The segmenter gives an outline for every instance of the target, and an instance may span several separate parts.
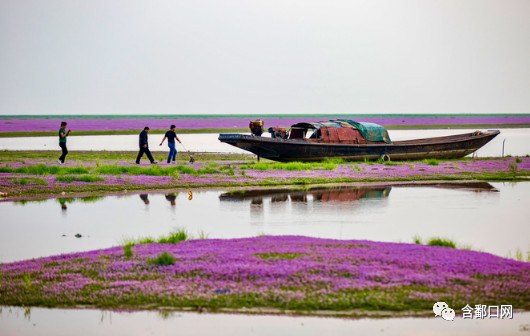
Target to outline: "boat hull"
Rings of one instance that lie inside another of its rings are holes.
[[[384,143],[378,144],[356,144],[322,143],[303,140],[297,140],[270,138],[239,134],[220,134],[219,139],[220,141],[253,153],[260,157],[282,162],[299,161],[320,161],[339,158],[350,161],[369,160],[376,160],[380,158],[394,160],[441,159],[448,159],[461,158],[474,152],[483,146],[500,133],[496,130],[482,132],[478,132],[442,137],[403,141],[399,141],[389,144]]]

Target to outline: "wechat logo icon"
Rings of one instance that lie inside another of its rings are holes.
[[[445,320],[449,321],[453,321],[455,316],[455,311],[448,306],[447,303],[443,302],[436,302],[433,307],[433,311],[436,317],[440,316]]]

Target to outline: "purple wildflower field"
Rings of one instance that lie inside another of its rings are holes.
[[[433,302],[445,301],[452,307],[463,307],[467,304],[513,304],[515,309],[530,309],[530,264],[479,252],[424,245],[349,240],[349,241],[292,236],[265,236],[253,238],[219,240],[215,239],[185,241],[175,244],[145,244],[132,246],[132,256],[126,257],[122,247],[36,259],[0,265],[0,305],[65,306],[77,306],[120,309],[191,308],[206,309],[270,308],[295,311],[350,311],[354,309],[431,312]],[[173,265],[161,266],[149,262],[165,251],[177,259]]]
[[[278,185],[320,183],[371,182],[383,181],[448,180],[507,180],[520,179],[530,175],[530,157],[498,158],[474,160],[470,159],[439,161],[390,162],[392,164],[370,163],[344,163],[318,166],[318,164],[295,170],[289,170],[290,164],[279,164],[283,169],[274,168],[277,163],[247,163],[243,161],[209,161],[190,164],[172,165],[160,164],[156,171],[158,175],[153,175],[146,164],[138,167],[131,161],[122,160],[101,162],[98,168],[95,163],[70,161],[59,169],[85,168],[90,175],[97,175],[102,181],[87,182],[79,181],[64,182],[56,180],[58,175],[53,174],[43,175],[33,175],[21,172],[17,174],[16,170],[39,165],[50,166],[50,159],[28,159],[23,162],[11,162],[0,169],[12,171],[0,172],[0,191],[7,193],[10,197],[2,200],[21,199],[28,196],[43,195],[53,196],[65,191],[70,195],[79,195],[85,192],[112,193],[139,190],[161,190],[187,188],[229,187],[257,185]],[[118,167],[147,170],[139,170],[134,173],[106,174],[97,172],[102,167]],[[192,170],[188,173],[179,171],[180,168]],[[20,183],[23,178],[27,180],[24,184]]]
[[[249,116],[237,118],[178,118],[172,119],[166,118],[74,118],[68,121],[68,128],[77,131],[109,131],[132,130],[141,130],[144,126],[148,126],[152,129],[159,130],[169,129],[170,124],[175,124],[178,129],[235,129],[248,128]],[[511,115],[507,116],[422,116],[413,117],[401,116],[397,117],[385,116],[380,117],[356,115],[351,117],[356,120],[375,123],[385,126],[451,125],[479,125],[486,124],[490,125],[509,124],[530,124],[530,115],[515,116]],[[54,118],[47,119],[37,118],[9,118],[0,120],[0,132],[53,132],[58,130],[62,119]],[[314,117],[308,116],[280,118],[276,117],[257,116],[253,119],[261,118],[264,122],[265,127],[277,126],[288,127],[299,122],[316,122],[324,120],[334,119],[333,115]]]

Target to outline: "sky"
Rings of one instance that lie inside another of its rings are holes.
[[[90,0],[0,0],[0,115],[29,114],[285,114],[309,113],[350,114],[441,113],[530,113],[530,0],[399,0],[322,0],[190,0],[186,1]]]

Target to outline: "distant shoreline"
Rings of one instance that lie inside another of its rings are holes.
[[[509,114],[489,115],[455,115],[284,115],[280,116],[276,115],[243,115],[237,116],[231,115],[215,116],[209,115],[189,116],[185,115],[173,116],[68,116],[8,116],[0,117],[0,137],[56,136],[61,120],[69,123],[68,128],[73,130],[72,136],[77,135],[99,135],[136,134],[146,126],[150,127],[152,133],[163,133],[169,128],[170,124],[176,124],[177,133],[240,133],[248,130],[249,121],[259,119],[263,120],[265,129],[276,126],[288,128],[292,125],[301,122],[316,122],[332,119],[349,119],[379,124],[389,129],[425,129],[448,128],[530,128],[530,114],[518,115]]]
[[[530,123],[525,124],[480,124],[458,125],[423,125],[393,126],[384,126],[390,130],[411,130],[434,129],[455,129],[478,128],[493,128],[497,129],[514,128],[530,128]],[[248,129],[244,128],[235,128],[231,129],[176,129],[176,133],[181,134],[219,133],[249,133]],[[69,136],[111,135],[137,135],[140,130],[135,129],[131,130],[85,131],[76,131]],[[13,137],[34,137],[57,136],[57,131],[33,132],[0,132],[0,138]],[[151,129],[149,134],[163,134],[168,130],[164,129]]]
[[[266,118],[343,118],[347,117],[374,118],[418,118],[425,117],[429,118],[446,117],[462,118],[481,117],[523,117],[530,118],[530,113],[500,113],[490,114],[482,113],[470,114],[466,113],[444,114],[377,114],[373,113],[365,114],[345,114],[340,114],[158,114],[150,115],[145,114],[137,115],[135,114],[91,115],[5,115],[0,117],[0,119],[85,119],[118,119],[122,118],[126,119],[130,118],[135,119],[203,119],[216,118],[220,119],[227,118],[249,118],[253,119]]]

